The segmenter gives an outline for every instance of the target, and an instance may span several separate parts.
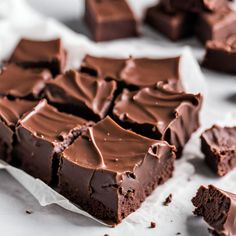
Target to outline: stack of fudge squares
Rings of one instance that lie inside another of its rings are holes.
[[[199,94],[190,94],[184,91],[179,72],[180,57],[159,59],[143,58],[105,58],[88,55],[84,57],[80,67],[65,71],[65,66],[67,59],[67,54],[60,39],[45,41],[35,41],[27,39],[21,39],[12,54],[3,64],[0,74],[0,128],[0,158],[4,161],[23,170],[32,176],[40,179],[77,205],[94,216],[112,225],[120,223],[126,216],[138,209],[147,196],[159,185],[163,184],[172,176],[176,157],[180,158],[184,147],[190,138],[192,133],[199,128],[199,113],[203,97]]]
[[[206,46],[206,54],[204,59],[202,65],[207,68],[223,72],[236,74],[235,64],[236,60],[236,12],[231,8],[229,0],[190,0],[186,1],[178,0],[160,0],[160,2],[155,6],[149,8],[146,12],[145,22],[153,28],[167,37],[172,40],[175,41],[194,35]]]

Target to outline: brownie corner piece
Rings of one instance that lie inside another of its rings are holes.
[[[135,37],[139,35],[138,22],[126,0],[85,0],[85,21],[90,29],[94,40],[98,42],[130,37]]]
[[[63,46],[61,39],[57,39],[40,41],[23,38],[19,42],[10,57],[9,62],[18,64],[23,67],[30,68],[46,68],[50,70],[54,76],[63,72],[64,68],[66,64],[67,53]]]
[[[46,85],[45,94],[49,102],[57,107],[61,111],[66,112],[83,117],[88,120],[94,120],[96,121],[104,118],[107,114],[113,102],[117,86],[115,81],[107,81],[101,78],[97,78],[84,74],[80,73],[75,70],[68,70],[65,74],[57,76],[54,80],[49,81]]]
[[[211,128],[202,133],[201,138],[201,149],[205,157],[205,161],[212,171],[219,176],[223,176],[227,174],[231,170],[236,167],[236,153],[235,149],[236,145],[236,127],[222,127],[215,125]]]
[[[13,160],[15,166],[22,169],[34,177],[40,179],[48,184],[54,183],[54,172],[57,167],[52,165],[57,165],[58,155],[79,136],[86,125],[86,121],[81,118],[60,112],[55,108],[47,104],[46,100],[41,100],[37,106],[30,112],[21,119],[20,119],[16,128],[17,142],[15,146]]]
[[[136,210],[146,198],[153,191],[155,187],[167,181],[173,174],[175,156],[174,147],[163,141],[152,140],[123,129],[109,117],[107,117],[90,128],[71,145],[62,152],[61,156],[59,172],[59,191],[72,202],[80,206],[94,216],[110,224],[118,224],[128,215]]]
[[[235,225],[236,213],[235,208],[236,210],[236,195],[232,193],[224,191],[212,185],[207,186],[209,187],[201,186],[198,190],[196,196],[192,200],[192,202],[195,207],[194,213],[195,215],[203,217],[206,222],[212,227],[215,233],[214,235],[226,236],[231,235],[235,235],[236,233]]]
[[[33,107],[37,105],[37,102],[22,100],[18,99],[12,100],[10,100],[6,97],[1,97],[0,100],[0,159],[8,163],[11,163],[12,159],[12,155],[14,144],[14,142],[15,128],[18,121],[26,112],[28,112],[33,109]]]

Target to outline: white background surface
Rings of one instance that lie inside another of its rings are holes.
[[[184,190],[173,192],[174,198],[173,203],[167,208],[160,207],[159,213],[150,212],[153,216],[158,225],[156,229],[147,229],[150,222],[146,218],[139,224],[129,225],[128,231],[125,226],[126,222],[114,229],[110,229],[82,216],[67,211],[57,206],[41,207],[35,199],[5,171],[0,171],[0,235],[8,236],[17,235],[21,236],[36,235],[80,235],[103,235],[108,232],[110,236],[117,235],[163,235],[170,236],[180,232],[184,235],[202,236],[207,235],[206,226],[191,216],[191,211],[185,212],[184,207],[181,210],[181,204],[177,199],[175,202],[175,196],[184,198],[188,191],[194,192],[198,186],[193,180],[193,183],[187,181],[187,177],[195,171],[198,175],[198,182],[208,183],[217,182],[222,188],[227,183],[227,188],[236,190],[235,186],[230,186],[236,175],[235,170],[223,179],[217,179],[205,168],[198,169],[198,166],[195,170],[190,166],[186,166],[186,173],[182,173],[178,172],[178,166],[184,164],[180,161],[177,165],[177,169],[175,174],[178,179],[177,183],[182,187],[186,185],[186,193]],[[225,114],[232,111],[236,111],[236,76],[231,76],[203,70],[206,80],[208,88],[206,102],[210,111],[205,119],[215,120],[224,119]],[[29,0],[30,3],[38,10],[47,15],[55,17],[65,22],[70,25],[75,23],[79,19],[78,14],[82,13],[82,0],[40,0]],[[190,44],[196,56],[199,60],[204,53],[201,45],[197,41],[193,39],[174,44],[169,42],[163,38],[145,28],[144,30],[145,36],[150,38],[149,43],[170,48],[174,48]],[[155,200],[157,205],[161,205],[161,201],[169,194],[168,189],[163,193],[161,187],[159,191],[160,198]],[[164,220],[157,220],[162,217],[160,213],[166,215],[166,223],[164,226],[158,224]],[[194,157],[191,161],[194,167],[199,165],[201,161]],[[33,214],[29,215],[25,213],[25,210],[32,210]],[[158,234],[166,226],[165,234]],[[137,45],[141,45],[143,38],[138,40]],[[186,214],[186,218],[182,221],[181,214]],[[186,153],[193,148],[194,143],[192,146],[187,148]],[[144,2],[150,2],[139,0],[140,4],[135,4],[140,6]],[[153,200],[151,196],[147,202]],[[167,184],[171,186],[171,181]],[[138,2],[136,0],[130,2]]]

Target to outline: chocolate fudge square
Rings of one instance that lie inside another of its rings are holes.
[[[114,122],[110,117],[106,117],[105,119],[99,122],[93,127],[90,128],[71,145],[62,152],[59,171],[59,187],[61,194],[65,196],[74,203],[77,204],[94,216],[110,224],[116,224],[121,222],[121,220],[137,209],[145,199],[157,186],[167,181],[172,175],[175,160],[174,147],[163,141],[152,140],[123,129]]]
[[[59,75],[56,79],[48,82],[45,91],[46,96],[49,102],[56,106],[59,110],[77,115],[86,119],[91,120],[99,120],[103,118],[107,115],[109,109],[113,101],[114,95],[116,88],[116,81],[106,81],[100,78],[95,78],[78,72],[74,70],[70,70],[63,75]]]
[[[106,80],[113,80],[120,81],[120,74],[126,64],[126,59],[122,59],[105,57],[99,57],[90,55],[86,55],[83,60],[80,67],[80,72],[83,73],[88,74],[95,77],[98,77],[102,78]]]
[[[199,14],[197,23],[196,28],[196,34],[200,41],[204,43],[204,44],[209,40],[223,40],[227,38],[231,35],[236,33],[236,12],[228,8],[222,8],[221,10],[213,13],[204,12]]]
[[[179,11],[167,12],[161,4],[158,4],[158,5],[151,7],[147,9],[145,18],[145,22],[149,25],[155,30],[159,32],[165,36],[166,37],[173,41],[176,41],[193,35],[196,19],[196,15],[187,12]]]
[[[106,80],[115,80],[118,84],[119,90],[123,89],[124,87],[128,87],[129,89],[134,90],[145,87],[152,86],[161,81],[165,81],[165,83],[169,84],[172,89],[177,90],[183,90],[179,73],[180,63],[180,57],[167,58],[163,59],[145,58],[134,58],[132,57],[124,59],[118,59],[106,57],[96,57],[87,55],[84,59],[81,65],[80,72],[88,74],[92,76],[104,78]]]
[[[213,127],[205,131],[201,136],[201,149],[205,156],[205,160],[207,164],[213,171],[213,172],[219,176],[223,176],[227,174],[231,170],[236,167],[236,127],[222,127],[215,125]]]
[[[10,57],[9,62],[12,62],[24,67],[29,68],[46,68],[50,70],[54,76],[63,72],[66,62],[66,52],[64,48],[60,39],[56,39],[47,41],[39,41],[27,39],[21,39]]]
[[[0,73],[0,95],[3,96],[9,96],[15,98],[38,99],[41,97],[43,89],[44,89],[46,81],[48,81],[52,79],[52,75],[51,75],[50,71],[49,71],[45,69],[28,69],[22,68],[14,64],[8,64],[3,67],[3,68]]]
[[[5,97],[1,97],[0,100],[0,159],[1,159],[9,163],[11,162],[12,158],[12,154],[14,142],[15,127],[19,119],[27,112],[28,112],[33,109],[33,107],[37,105],[37,102],[28,101],[19,99],[11,100]]]
[[[135,17],[126,0],[85,0],[85,20],[92,34],[93,39],[98,42],[130,37],[135,37],[139,35],[138,30],[138,23]]]
[[[17,143],[15,146],[14,157],[14,165],[22,169],[32,176],[41,180],[48,184],[54,184],[56,181],[56,174],[54,177],[54,167],[57,168],[58,161],[57,156],[60,153],[69,145],[73,142],[75,138],[79,136],[86,123],[82,118],[59,112],[57,109],[47,104],[46,100],[42,100],[33,110],[21,119],[19,121],[16,129]]]
[[[207,186],[209,187],[201,186],[198,190],[196,196],[192,200],[193,205],[197,208],[193,211],[195,215],[203,217],[206,222],[212,227],[212,231],[213,235],[223,236],[236,235],[235,221],[236,217],[236,195],[232,193],[224,191],[212,185]]]
[[[186,1],[180,0],[161,0],[161,4],[163,4],[165,8],[166,9],[174,10],[191,12],[196,13],[210,11],[216,12],[217,11],[223,7],[226,7],[228,4],[228,0],[190,0]]]
[[[224,72],[232,74],[236,74],[236,34],[231,36],[225,40],[218,40],[208,41],[206,45],[206,54],[204,59],[203,64],[204,67],[218,71]]]
[[[197,130],[199,126],[199,112],[201,107],[202,99],[201,95],[196,95],[183,93],[179,93],[165,89],[160,86],[144,88],[142,90],[131,92],[125,89],[122,94],[116,99],[113,113],[115,120],[125,128],[129,128],[138,133],[147,137],[159,140],[160,139],[165,140],[177,148],[177,158],[179,158],[185,145],[190,138],[193,132]]]

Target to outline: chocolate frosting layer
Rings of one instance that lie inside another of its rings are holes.
[[[179,89],[183,89],[179,80],[179,67],[180,57],[164,59],[139,58],[137,59],[130,57],[126,62],[126,67],[122,70],[121,75],[121,80],[125,82],[127,85],[131,85],[136,86],[140,88],[145,87],[152,86],[161,81],[175,80],[179,82]]]
[[[15,126],[17,122],[22,116],[22,115],[31,110],[36,106],[38,102],[29,101],[17,99],[15,100],[10,100],[5,97],[1,97],[3,98],[0,98],[0,116],[1,118],[8,126],[13,127]]]
[[[196,208],[194,214],[201,216],[203,216],[205,221],[213,228],[216,235],[227,236],[232,236],[236,235],[236,194],[231,193],[220,189],[210,184],[208,187],[201,186],[198,191],[196,196],[191,200]]]
[[[114,106],[113,113],[118,122],[120,122],[124,127],[128,128],[128,127],[139,133],[148,137],[159,139],[164,139],[174,145],[179,149],[183,147],[190,137],[192,133],[199,127],[199,112],[201,105],[201,96],[183,93],[177,93],[158,86],[151,88],[145,88],[136,92],[131,92],[125,89],[123,92],[117,99]]]
[[[41,93],[45,86],[45,82],[53,78],[51,74],[48,70],[44,69],[24,69],[15,65],[16,64],[9,64],[4,66],[1,72],[0,77],[0,94],[3,95],[8,95],[14,97],[23,98],[30,97],[35,98],[39,98]]]
[[[42,100],[36,107],[21,120],[20,120],[18,125],[26,129],[36,136],[46,140],[53,143],[58,143],[63,141],[71,131],[75,128],[79,128],[85,124],[85,120],[81,118],[60,112],[55,108],[47,104],[47,100]]]
[[[92,119],[92,117],[96,117],[98,119],[104,118],[107,113],[110,106],[113,100],[114,93],[116,89],[116,81],[111,81],[107,82],[107,81],[97,78],[91,77],[87,75],[78,73],[74,70],[70,70],[64,75],[60,75],[54,80],[47,83],[45,94],[50,102],[61,106],[66,109],[66,105],[69,109],[70,106],[76,107],[76,109],[70,109],[74,114],[79,115],[83,117]]]
[[[120,81],[120,73],[125,66],[126,59],[119,59],[103,57],[97,57],[89,55],[86,55],[81,65],[80,71],[91,75],[92,76],[100,77],[106,79],[113,79],[119,81]]]
[[[86,167],[97,169],[100,168],[105,169],[123,174],[123,172],[133,172],[137,166],[139,166],[152,145],[157,145],[159,154],[168,146],[165,142],[153,140],[136,134],[130,131],[127,131],[118,126],[111,118],[107,117],[105,119],[99,122],[93,127],[89,128],[86,134],[79,138],[68,148],[64,152],[64,157],[77,164],[81,166]]]

